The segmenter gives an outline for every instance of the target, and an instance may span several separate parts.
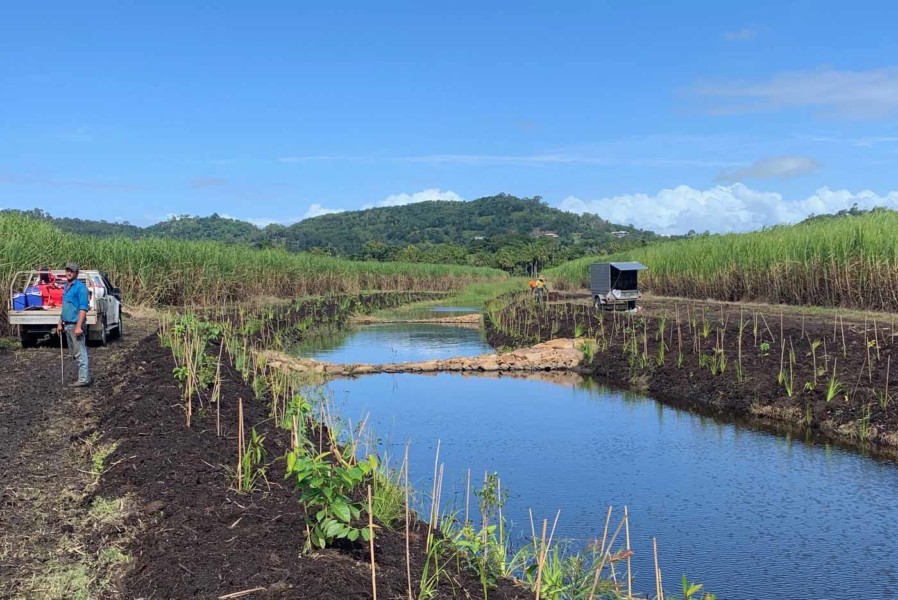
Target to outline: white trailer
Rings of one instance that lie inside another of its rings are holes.
[[[123,332],[121,290],[112,285],[106,274],[96,270],[81,270],[78,277],[87,287],[90,307],[85,320],[87,341],[105,345],[108,339],[121,337]],[[37,287],[41,282],[41,271],[21,271],[16,274],[10,283],[8,311],[9,324],[18,328],[20,341],[23,347],[33,347],[46,335],[55,335],[61,312],[61,306],[31,306],[24,308],[17,306],[14,298],[28,289]],[[64,281],[65,271],[50,270],[59,281]]]
[[[607,263],[594,263],[590,265],[590,289],[595,309],[613,308],[617,305],[626,305],[627,309],[631,310],[635,309],[637,300],[641,299],[642,295],[638,282],[638,272],[648,268],[637,262],[609,262]]]

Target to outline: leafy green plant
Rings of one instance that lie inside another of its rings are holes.
[[[822,340],[816,339],[811,342],[811,351],[813,363],[813,373],[814,381],[813,381],[815,388],[817,383],[817,373],[816,352],[818,348],[822,345]]]
[[[240,458],[239,469],[237,473],[237,490],[243,492],[248,492],[254,489],[258,480],[265,477],[266,468],[262,466],[267,456],[264,447],[264,436],[260,436],[257,432],[255,428],[252,428],[250,439],[245,450]]]
[[[360,519],[364,506],[363,502],[353,502],[353,494],[379,464],[374,455],[353,465],[343,463],[337,464],[329,460],[330,452],[313,455],[303,447],[287,453],[287,478],[292,478],[297,489],[301,491],[300,502],[305,510],[309,534],[304,548],[309,552],[313,547],[324,548],[340,538],[353,542],[361,538],[368,542],[370,532],[366,526],[355,527],[352,521]]]
[[[769,353],[770,348],[770,344],[767,342],[762,342],[759,346],[760,351],[762,356],[767,356]]]
[[[842,391],[842,385],[836,376],[836,361],[834,361],[833,373],[827,385],[825,398],[827,403],[831,401]]]
[[[692,583],[688,583],[685,573],[682,577],[682,582],[683,600],[694,600],[696,594],[700,593],[703,587],[703,584]],[[714,594],[706,593],[702,596],[702,600],[716,600],[716,596]]]
[[[578,345],[578,349],[582,352],[587,363],[592,363],[596,353],[597,349],[597,343],[593,340],[586,340]]]

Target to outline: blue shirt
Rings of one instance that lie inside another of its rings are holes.
[[[89,311],[88,291],[84,283],[77,279],[70,284],[67,283],[64,290],[61,320],[67,323],[77,323],[79,316],[79,310]]]

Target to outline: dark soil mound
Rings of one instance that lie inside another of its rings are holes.
[[[143,508],[143,514],[133,516],[142,529],[131,549],[136,564],[124,583],[124,597],[183,598],[210,598],[258,587],[265,589],[243,598],[359,599],[372,597],[367,544],[321,551],[309,556],[300,554],[305,540],[304,515],[295,492],[284,480],[284,461],[275,459],[260,490],[248,495],[232,492],[227,467],[236,464],[237,398],[243,398],[247,432],[252,425],[264,437],[268,458],[284,456],[290,434],[275,428],[264,402],[253,399],[253,393],[230,368],[224,374],[221,411],[222,437],[216,435],[216,414],[195,412],[191,429],[186,428],[179,390],[171,374],[174,364],[169,351],[161,347],[153,335],[141,341],[125,361],[131,368],[122,375],[100,425],[105,434],[120,441],[114,460],[126,460],[103,478],[101,493],[112,498],[131,493]],[[378,598],[407,598],[405,533],[386,530],[379,533],[375,546]],[[479,579],[470,572],[451,570],[452,583],[442,582],[439,597],[482,598]],[[416,524],[410,537],[413,586],[416,592],[425,554],[426,525]],[[490,598],[522,598],[530,596],[509,583],[490,593]]]

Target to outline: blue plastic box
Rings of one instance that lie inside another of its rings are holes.
[[[13,306],[13,310],[18,311],[25,310],[27,307],[27,301],[25,293],[15,293],[12,298]]]
[[[29,308],[42,307],[43,305],[43,301],[41,291],[39,287],[34,286],[26,288],[25,293],[27,305]]]

